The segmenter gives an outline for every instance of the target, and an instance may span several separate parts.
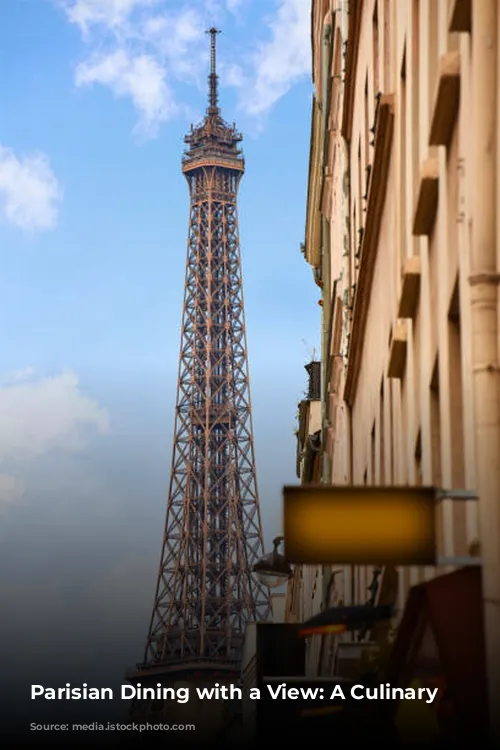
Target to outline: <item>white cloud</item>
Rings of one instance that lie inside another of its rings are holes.
[[[252,115],[262,115],[267,111],[300,79],[308,74],[310,69],[310,4],[304,0],[281,0],[277,13],[267,21],[272,34],[270,42],[262,44],[254,60],[255,70],[254,81],[243,103],[246,110]]]
[[[144,21],[142,27],[146,41],[152,42],[156,46],[165,54],[172,59],[187,54],[190,44],[201,39],[205,35],[201,16],[194,8],[186,8],[175,14],[173,13],[151,16]]]
[[[250,0],[202,0],[206,13],[207,17],[216,25],[223,19],[226,12],[235,14],[241,10]]]
[[[0,201],[5,219],[22,230],[35,231],[43,231],[53,229],[57,222],[59,207],[62,196],[62,191],[45,155],[41,153],[18,157],[12,149],[0,145]]]
[[[31,378],[35,375],[35,369],[31,367],[27,367],[20,370],[14,371],[10,373],[4,378],[3,383],[5,385],[16,383],[21,381],[25,381]]]
[[[188,8],[160,13],[152,6],[163,5],[159,0],[79,0],[65,5],[68,20],[79,25],[87,41],[89,29],[93,26],[112,39],[104,45],[96,42],[94,53],[76,68],[75,82],[77,86],[99,84],[108,87],[117,98],[130,98],[139,116],[137,128],[144,136],[153,137],[157,135],[159,125],[175,116],[180,110],[174,100],[169,79],[174,76],[183,80],[196,80],[200,65],[193,48],[199,48],[199,41],[204,29],[201,18],[195,9]]]
[[[231,64],[227,65],[219,65],[219,75],[224,85],[239,88],[243,86],[246,80],[243,69],[238,64]]]
[[[35,458],[55,448],[73,452],[83,449],[86,445],[89,428],[101,433],[107,432],[109,425],[107,412],[94,400],[81,393],[77,376],[71,372],[63,373],[56,376],[37,379],[31,370],[27,370],[25,377],[20,379],[18,372],[15,379],[7,378],[0,388],[0,462],[14,460]]]
[[[246,0],[226,0],[226,6],[228,11],[231,12],[235,12],[241,8],[245,1]]]
[[[198,10],[191,8],[184,8],[179,11],[152,15],[144,18],[140,26],[139,36],[143,44],[154,54],[164,67],[165,72],[184,82],[196,81],[201,71],[206,72],[208,49],[201,42],[205,37],[205,30],[203,19]]]
[[[89,32],[90,27],[100,24],[116,29],[127,21],[135,10],[152,6],[158,2],[158,0],[65,0],[63,3],[69,21],[79,26],[85,35]]]
[[[24,484],[20,479],[14,476],[6,474],[0,474],[0,510],[5,507],[19,503],[23,499],[24,493]]]
[[[159,63],[152,57],[145,55],[134,57],[128,54],[123,50],[119,50],[113,53],[96,58],[80,65],[76,73],[76,82],[78,86],[88,85],[98,83],[109,87],[117,97],[129,96],[142,117],[139,124],[141,130],[148,135],[155,135],[157,127],[160,123],[170,118],[176,110],[176,106],[173,101],[170,90],[165,80],[165,71]]]
[[[139,116],[139,127],[146,136],[155,137],[159,125],[181,112],[186,113],[188,107],[176,88],[178,83],[205,86],[208,63],[208,45],[204,38],[207,26],[218,25],[231,35],[231,25],[237,24],[240,34],[247,10],[252,6],[249,0],[53,0],[63,7],[70,22],[79,26],[91,54],[76,69],[76,82],[79,86],[97,83],[107,87],[117,96],[130,98]],[[218,53],[218,66],[223,84],[238,89],[242,108],[247,114],[259,118],[303,76],[308,73],[310,66],[310,2],[306,0],[274,0],[263,5],[270,14],[244,35],[244,43],[238,45],[231,61],[225,63],[223,54]],[[250,54],[246,43],[253,45],[263,31],[270,39],[258,46],[256,54]]]

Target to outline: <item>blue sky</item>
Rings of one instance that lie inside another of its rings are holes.
[[[110,655],[110,636],[119,626],[131,663],[140,657],[148,622],[163,529],[170,460],[186,250],[188,194],[180,169],[184,133],[202,116],[206,101],[208,42],[203,30],[214,23],[224,31],[217,41],[223,115],[243,130],[246,172],[241,185],[239,211],[258,478],[267,544],[280,529],[280,486],[295,481],[295,413],[307,379],[304,369],[319,336],[319,294],[298,247],[304,236],[311,87],[309,9],[302,0],[5,0],[0,5],[0,306],[2,321],[0,328],[0,569],[9,571],[0,584],[12,613],[11,631],[26,641],[19,658],[40,671],[88,613],[78,657],[97,648]],[[34,608],[45,655],[30,635]]]

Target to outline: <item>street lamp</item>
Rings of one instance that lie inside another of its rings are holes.
[[[292,576],[292,569],[283,555],[278,552],[278,548],[284,540],[284,537],[276,537],[273,541],[274,548],[272,552],[264,556],[254,564],[252,571],[256,573],[261,584],[270,588],[275,588],[285,583]]]

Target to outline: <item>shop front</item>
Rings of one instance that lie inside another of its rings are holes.
[[[393,687],[438,689],[436,699],[430,704],[420,701],[401,701],[394,706],[396,725],[402,741],[421,741],[426,747],[449,742],[455,745],[469,744],[473,747],[482,747],[487,734],[488,724],[484,634],[482,613],[481,570],[480,566],[464,568],[413,587],[410,591],[390,656],[385,678]]]

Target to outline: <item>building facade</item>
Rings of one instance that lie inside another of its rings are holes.
[[[392,625],[397,627],[412,589],[454,571],[480,556],[481,607],[491,708],[500,705],[500,510],[499,270],[497,218],[500,213],[500,171],[497,161],[499,78],[497,55],[500,13],[496,0],[312,0],[313,97],[305,251],[322,303],[320,466],[315,479],[327,484],[386,485],[426,485],[478,495],[477,502],[445,498],[438,506],[438,555],[444,559],[441,566],[374,570],[360,566],[295,571],[303,581],[321,578],[323,595],[318,603],[303,584],[299,600],[296,581],[289,584],[288,619],[301,615],[307,606],[319,609],[329,596],[351,605],[368,601],[376,579],[376,601],[393,602],[400,613]],[[350,649],[339,641],[317,650],[317,670],[331,669],[328,653]],[[367,642],[387,639],[388,628],[367,635]]]
[[[321,362],[313,359],[305,368],[308,378],[306,396],[297,404],[297,448],[296,475],[302,484],[318,483],[321,479],[321,431],[322,421],[321,398]],[[320,610],[324,599],[323,592],[323,568],[308,566],[295,566],[292,577],[288,583],[286,603],[286,621],[290,623],[303,622]],[[306,672],[312,674],[316,673],[319,657],[320,639],[314,638],[306,642]]]

